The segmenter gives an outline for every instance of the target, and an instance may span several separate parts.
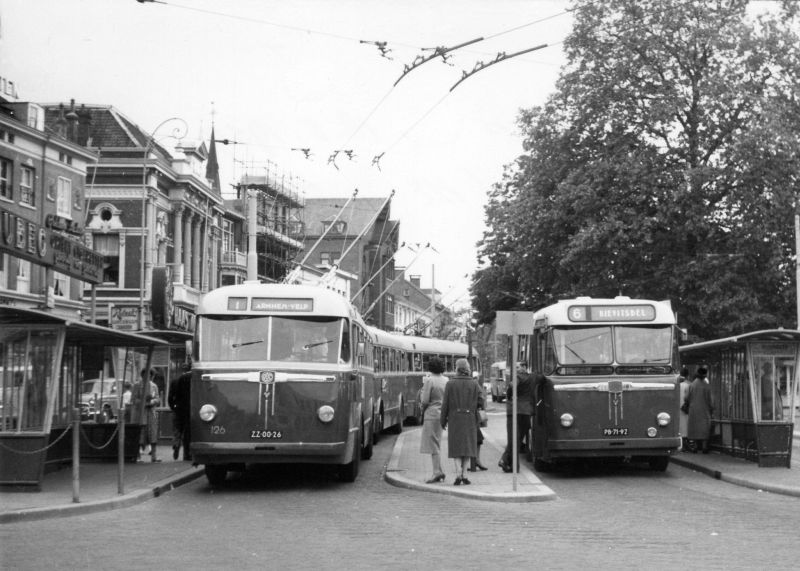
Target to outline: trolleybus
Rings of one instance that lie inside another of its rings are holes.
[[[670,456],[679,448],[678,330],[670,302],[627,298],[599,299],[581,297],[562,301],[533,313],[533,334],[529,339],[528,353],[533,370],[544,374],[537,377],[533,447],[534,468],[543,471],[559,460],[579,458],[621,458],[647,461],[653,469],[662,471],[667,468]]]
[[[456,359],[468,358],[473,372],[480,372],[480,361],[476,354],[470,355],[469,345],[463,343],[440,339],[401,335],[387,332],[373,327],[368,327],[374,347],[374,371],[376,387],[375,416],[376,434],[387,429],[397,433],[401,432],[405,420],[413,420],[417,425],[422,423],[422,412],[419,401],[420,390],[427,372],[430,358],[435,356],[441,359],[445,366],[445,375],[454,375]]]
[[[347,300],[335,292],[316,286],[247,283],[219,288],[203,295],[198,306],[191,388],[191,451],[195,462],[204,465],[207,478],[212,485],[223,483],[229,470],[242,470],[247,464],[312,463],[335,465],[342,480],[353,482],[359,473],[359,461],[372,456],[374,395],[372,339],[358,313]]]

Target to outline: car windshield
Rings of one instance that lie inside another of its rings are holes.
[[[111,394],[116,393],[116,379],[105,379],[101,382],[98,378],[93,380],[85,381],[81,384],[83,394]]]
[[[201,316],[198,328],[200,359],[208,361],[283,361],[345,363],[350,359],[349,339],[346,320],[338,317],[307,318],[268,316]]]

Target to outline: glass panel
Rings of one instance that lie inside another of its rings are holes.
[[[784,420],[784,405],[788,403],[787,395],[789,380],[794,377],[795,355],[795,348],[794,344],[778,343],[759,343],[752,346],[753,367],[757,408],[761,420]]]
[[[611,327],[587,327],[585,328],[553,329],[554,348],[557,361],[563,365],[593,363],[608,364],[612,363],[612,356]]]
[[[672,352],[672,330],[671,326],[653,327],[625,326],[615,326],[615,337],[616,359],[619,364],[638,363],[670,363]]]

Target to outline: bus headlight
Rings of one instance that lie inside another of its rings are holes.
[[[334,408],[328,405],[322,405],[318,410],[318,416],[321,421],[325,423],[328,423],[332,421],[334,417]]]
[[[647,430],[647,436],[651,438],[653,438],[657,436],[657,429],[654,427],[649,427]]]
[[[566,428],[568,428],[572,426],[574,421],[574,417],[569,413],[565,413],[561,415],[560,420],[562,426]]]
[[[671,421],[671,416],[668,414],[670,413],[662,412],[657,415],[657,422],[659,426],[665,426],[669,425]]]
[[[208,422],[212,421],[216,417],[217,411],[216,407],[210,404],[206,404],[201,407],[199,413],[201,420]]]

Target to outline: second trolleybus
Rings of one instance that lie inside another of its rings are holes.
[[[654,470],[666,470],[671,455],[679,448],[678,330],[670,302],[627,298],[599,299],[580,297],[562,301],[533,313],[534,331],[526,347],[533,370],[544,374],[538,378],[533,426],[533,459],[536,470],[547,470],[553,463],[574,458],[622,458],[647,461]]]

